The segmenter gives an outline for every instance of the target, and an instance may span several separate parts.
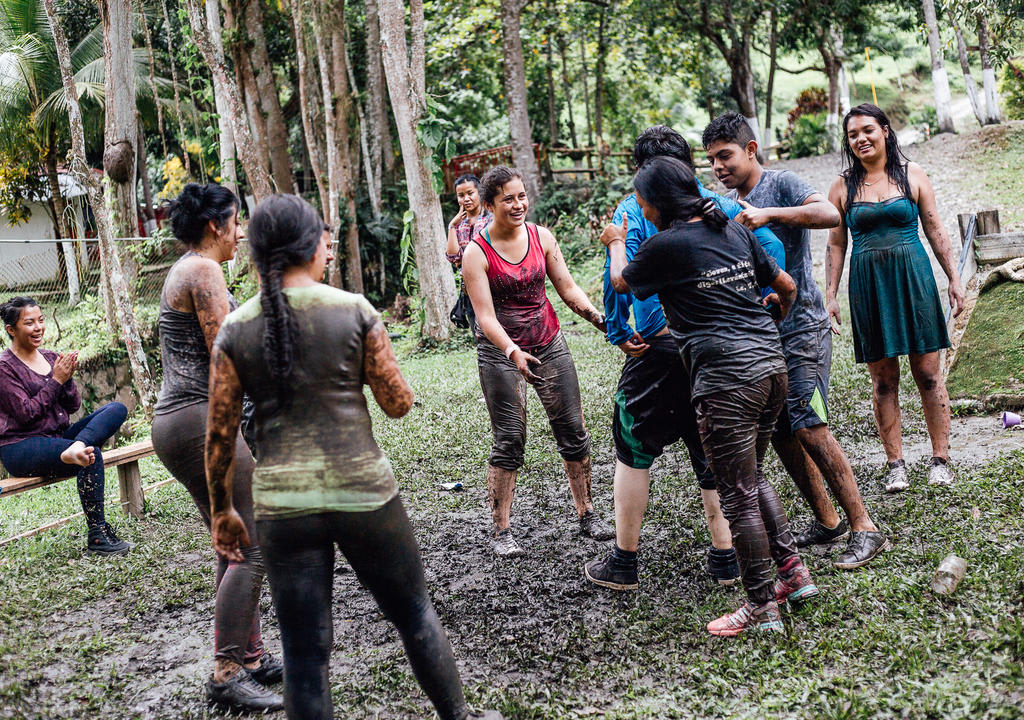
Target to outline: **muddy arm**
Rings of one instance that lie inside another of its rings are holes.
[[[404,416],[412,406],[414,397],[412,389],[402,375],[385,327],[378,321],[365,336],[363,366],[364,376],[379,406],[389,417],[396,418]]]
[[[909,163],[908,172],[912,187],[916,189],[919,214],[925,234],[939,263],[948,279],[948,290],[950,306],[958,316],[963,309],[965,300],[951,242],[939,215],[932,185],[929,178],[922,168],[915,163]]]
[[[839,286],[843,272],[848,244],[848,234],[843,209],[846,190],[845,182],[842,177],[837,177],[830,188],[829,199],[839,212],[840,216],[840,223],[835,227],[830,229],[826,253],[826,282],[825,303],[830,315],[840,322],[838,303],[832,308],[831,306],[836,300]]]
[[[552,234],[546,228],[538,227],[538,231],[545,253],[546,259],[547,273],[556,291],[568,307],[575,313],[601,331],[605,330],[604,316],[598,312],[582,289],[576,284],[568,269],[557,242]]]
[[[241,418],[242,388],[233,361],[218,347],[213,354],[211,365],[205,459],[208,490],[211,502],[211,534],[214,546],[218,553],[237,562],[244,561],[239,546],[248,546],[250,542],[245,527],[232,502],[234,449]]]
[[[212,352],[213,344],[224,318],[230,311],[229,296],[223,274],[219,265],[212,261],[196,263],[189,292],[197,319],[204,336],[208,350]]]

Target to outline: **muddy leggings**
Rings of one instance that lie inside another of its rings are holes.
[[[257,524],[263,545],[272,595],[280,626],[284,660],[284,694],[287,717],[305,720],[327,720],[333,717],[328,668],[333,642],[332,602],[335,544],[351,565],[359,581],[369,590],[387,619],[397,627],[416,678],[443,720],[462,720],[469,716],[451,646],[427,592],[419,550],[409,520],[398,496],[377,510],[364,512],[329,512],[282,519],[260,519]]]
[[[252,545],[241,550],[246,560],[239,564],[218,555],[216,570],[216,597],[214,623],[215,658],[241,664],[253,663],[264,654],[260,626],[259,598],[264,574],[263,562],[254,523],[251,484],[254,463],[249,449],[239,433],[236,439],[233,468],[233,504],[245,523]],[[207,488],[205,468],[205,439],[208,404],[204,402],[187,406],[155,416],[152,427],[152,440],[157,456],[177,480],[188,490],[206,525],[210,527],[210,501]]]
[[[105,470],[100,447],[116,433],[127,417],[127,408],[119,402],[112,402],[85,416],[65,430],[60,437],[32,437],[0,448],[0,460],[11,475],[25,477],[38,476],[60,478],[77,476],[77,489],[89,528],[101,526],[105,521],[104,502]],[[62,453],[77,440],[94,448],[95,459],[91,465],[84,467],[64,463],[59,459]]]
[[[513,362],[488,340],[480,339],[477,346],[478,369],[483,393],[491,420],[493,441],[489,462],[491,466],[515,472],[523,465],[527,414],[526,381]],[[531,352],[541,363],[530,367],[540,379],[533,386],[548,416],[559,454],[566,461],[581,461],[590,455],[590,439],[584,423],[577,372],[564,336],[560,332],[549,344]]]
[[[785,404],[787,393],[787,375],[780,373],[739,388],[700,397],[696,402],[697,419],[705,454],[717,481],[722,511],[729,523],[741,570],[743,585],[751,602],[760,605],[774,599],[772,561],[779,566],[798,554],[780,498],[763,474],[762,464],[779,413]]]

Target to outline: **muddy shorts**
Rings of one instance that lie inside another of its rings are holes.
[[[477,346],[478,367],[482,389],[491,420],[493,441],[489,465],[511,471],[517,471],[523,464],[526,435],[526,401],[527,383],[515,364],[486,339],[480,339]],[[590,455],[590,438],[584,425],[578,379],[574,363],[563,335],[559,333],[549,344],[531,352],[541,363],[530,368],[541,380],[533,386],[547,414],[559,454],[565,461],[580,461]]]
[[[778,419],[777,431],[782,434],[791,434],[797,430],[829,423],[827,402],[832,356],[832,342],[830,326],[827,322],[820,327],[786,337],[782,342],[787,365],[789,386],[786,407]]]
[[[627,357],[616,392],[613,410],[613,434],[617,459],[632,469],[648,469],[665,448],[682,439],[689,452],[694,472],[702,489],[716,490],[715,479],[705,458],[698,431],[695,412],[690,399],[691,392],[689,375],[684,367],[675,340],[668,334],[649,339],[650,350],[640,357]]]

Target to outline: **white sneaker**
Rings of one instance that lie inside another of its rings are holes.
[[[936,486],[950,486],[955,480],[955,475],[947,460],[942,458],[934,457],[931,460],[931,465],[928,478],[929,485]]]
[[[888,463],[888,469],[886,478],[885,491],[889,493],[901,492],[907,490],[909,486],[909,482],[904,461],[902,459]]]
[[[493,549],[496,556],[501,557],[519,557],[525,554],[525,552],[512,535],[510,528],[506,528],[495,535],[493,539]]]

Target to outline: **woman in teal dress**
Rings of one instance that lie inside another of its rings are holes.
[[[950,412],[948,395],[940,366],[939,351],[950,346],[942,306],[927,252],[918,235],[918,218],[948,281],[949,304],[957,316],[963,308],[964,298],[951,244],[938,214],[933,188],[924,169],[904,157],[885,113],[873,104],[863,104],[850,110],[843,120],[846,170],[833,182],[829,200],[841,211],[842,223],[830,231],[826,262],[826,305],[831,318],[841,324],[840,309],[836,299],[848,245],[847,229],[853,239],[849,291],[856,362],[866,363],[872,380],[874,416],[888,460],[886,492],[899,492],[909,487],[902,451],[901,418],[898,395],[900,375],[898,357],[906,354],[921,397],[932,448],[929,484],[950,485],[955,479],[948,457]]]

